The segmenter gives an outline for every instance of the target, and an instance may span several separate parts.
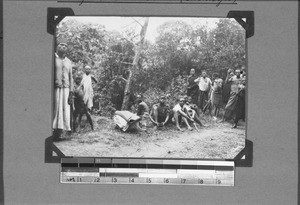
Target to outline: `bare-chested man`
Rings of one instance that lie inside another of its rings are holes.
[[[184,107],[183,107],[185,103],[185,100],[182,96],[179,100],[179,103],[175,105],[173,109],[172,108],[173,113],[174,121],[175,119],[176,126],[179,131],[183,131],[180,126],[180,124],[181,118],[187,126],[189,130],[193,130],[189,124],[188,120],[191,120],[189,121],[194,122],[194,119],[193,119],[184,112]]]
[[[161,96],[159,100],[159,103],[153,105],[151,110],[150,113],[150,119],[155,125],[156,126],[161,127],[163,126],[169,121],[170,117],[170,109],[168,105],[166,104],[166,100],[165,96]]]

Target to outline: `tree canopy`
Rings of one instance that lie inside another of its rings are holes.
[[[225,79],[227,70],[230,68],[235,69],[245,65],[246,60],[245,41],[245,30],[233,19],[222,18],[216,23],[216,27],[211,29],[205,25],[197,24],[193,25],[179,19],[174,21],[169,21],[164,23],[157,28],[157,36],[154,42],[145,39],[142,45],[139,58],[133,74],[133,78],[130,91],[131,96],[130,100],[133,104],[134,94],[143,94],[146,101],[150,106],[157,101],[157,97],[163,94],[169,96],[170,102],[174,102],[174,99],[186,92],[186,84],[190,69],[194,68],[198,74],[205,69],[210,77],[214,73],[218,73],[221,78]],[[124,31],[114,31],[106,29],[105,25],[79,22],[75,19],[70,18],[60,23],[57,27],[56,37],[58,42],[63,38],[68,39],[69,51],[67,55],[74,63],[73,74],[74,78],[80,76],[83,71],[83,67],[88,64],[92,67],[92,72],[99,82],[94,85],[94,107],[103,115],[108,115],[114,109],[121,110],[124,96],[124,89],[130,72],[133,68],[133,63],[139,41],[137,37],[139,35],[134,29],[128,28]],[[136,21],[137,25],[140,23]]]

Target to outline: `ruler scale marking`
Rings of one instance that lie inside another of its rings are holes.
[[[106,158],[66,158],[61,160],[61,166],[60,183],[92,184],[148,184],[181,185],[197,185],[220,186],[234,186],[234,162],[230,161],[190,160],[168,160],[152,159],[148,160],[140,159],[124,159],[118,158],[114,159]]]

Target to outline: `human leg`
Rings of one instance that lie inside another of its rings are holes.
[[[55,88],[55,92],[54,97],[55,95],[54,106],[54,112],[53,125],[53,129],[63,129],[63,102],[62,89],[60,88]]]
[[[78,110],[75,110],[73,116],[73,128],[74,132],[76,132],[77,126],[76,121],[79,114]]]
[[[173,115],[177,129],[181,131],[184,131],[180,128],[179,121],[179,113],[177,111],[173,111]]]
[[[89,109],[88,109],[86,113],[87,119],[90,125],[92,130],[94,130],[93,120],[92,119]]]
[[[63,92],[63,129],[67,131],[71,131],[71,123],[70,125],[71,121],[70,119],[71,117],[71,108],[68,102],[69,94],[69,88],[62,88]]]
[[[202,110],[203,110],[203,105],[204,107],[203,102],[203,91],[199,90],[198,101],[199,109]]]
[[[188,120],[184,117],[182,117],[182,119],[190,131],[193,130],[189,124]]]

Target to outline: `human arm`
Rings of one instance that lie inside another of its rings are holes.
[[[157,116],[158,115],[153,114],[158,111],[157,110],[157,109],[156,105],[153,105],[153,106],[150,112],[150,116],[149,117],[152,122],[156,125],[158,125],[157,119],[158,121]],[[154,116],[155,119],[151,118]]]
[[[69,68],[68,72],[69,82],[69,91],[72,92],[73,92],[74,88],[74,84],[72,71],[73,67],[72,69],[72,64],[70,60],[69,62]]]
[[[234,76],[232,73],[228,72],[225,80],[225,83],[231,82],[233,80],[233,76]]]
[[[143,106],[139,103],[137,106],[136,112],[138,116],[142,116],[144,112]]]
[[[74,83],[72,73],[72,66],[70,62],[69,74],[68,72],[69,78],[69,89],[68,104],[72,105],[71,104],[73,103],[73,99]]]
[[[91,76],[91,78],[95,83],[99,83],[98,82],[94,76]]]
[[[178,109],[179,114],[188,119],[192,121],[193,123],[194,120],[188,116],[185,112],[180,109],[179,111]]]
[[[187,82],[186,82],[188,86],[187,88],[190,89],[191,88],[190,81],[190,77],[191,77],[190,75],[187,79]]]
[[[199,77],[193,81],[196,83],[200,81],[200,77]]]
[[[168,111],[165,121],[163,123],[164,126],[168,121],[169,119],[169,113]]]

